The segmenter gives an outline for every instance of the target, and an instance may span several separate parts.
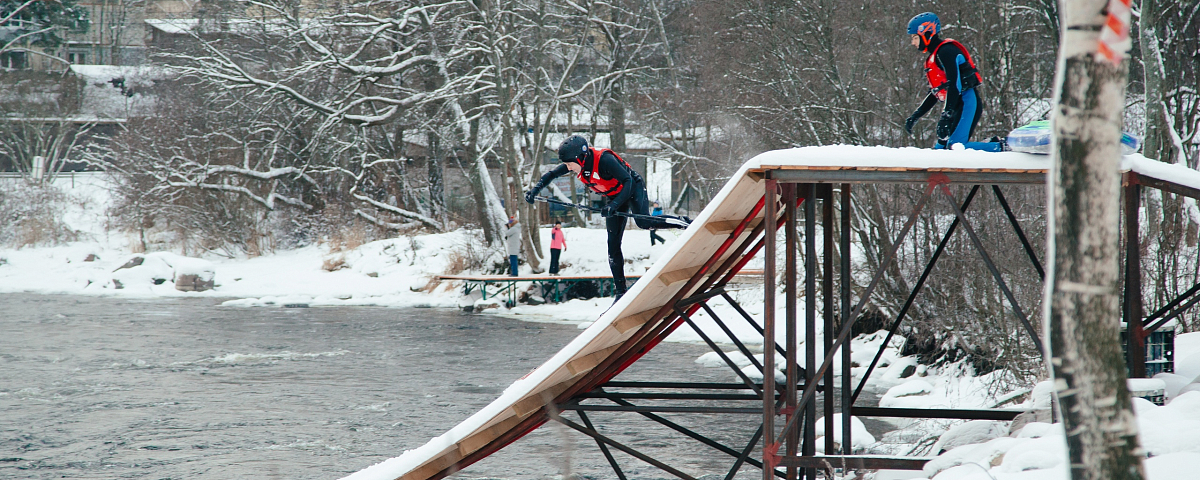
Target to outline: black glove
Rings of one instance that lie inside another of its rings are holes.
[[[920,116],[915,113],[907,118],[904,124],[904,127],[907,133],[911,134],[915,123],[919,120]]]
[[[953,123],[955,112],[951,110],[945,110],[942,114],[937,126],[937,134],[939,141],[946,142],[953,131]]]
[[[540,183],[539,183],[525,193],[525,198],[528,203],[533,204],[538,193],[544,186]]]
[[[608,203],[602,207],[600,212],[602,217],[609,217],[614,215],[617,211],[617,206],[613,203]]]

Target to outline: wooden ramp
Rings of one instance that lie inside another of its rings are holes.
[[[764,211],[780,212],[782,208],[764,208],[766,178],[802,178],[809,183],[871,183],[880,182],[925,183],[933,176],[957,183],[988,184],[1016,183],[1029,184],[1044,183],[1050,157],[1015,153],[991,153],[967,151],[938,151],[910,148],[832,146],[812,147],[768,152],[755,157],[742,166],[678,240],[617,304],[545,363],[511,385],[499,398],[449,431],[419,447],[345,478],[425,480],[445,477],[519,439],[548,420],[547,404],[562,404],[602,385],[641,357],[682,323],[681,313],[689,315],[699,309],[696,297],[714,296],[763,246]],[[1179,173],[1162,167],[1174,167],[1136,157],[1126,157],[1124,171],[1138,170],[1145,177],[1169,179]],[[1180,187],[1200,191],[1200,181]],[[770,219],[780,225],[783,217]]]

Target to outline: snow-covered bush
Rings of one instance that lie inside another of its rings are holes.
[[[53,245],[78,239],[79,234],[63,222],[63,213],[70,198],[54,186],[31,186],[18,181],[0,185],[0,244],[16,247]]]

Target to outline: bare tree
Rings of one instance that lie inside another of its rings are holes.
[[[1062,43],[1059,58],[1057,102],[1053,116],[1054,134],[1052,186],[1054,240],[1051,255],[1052,274],[1047,285],[1049,304],[1046,321],[1050,339],[1050,361],[1067,435],[1072,479],[1144,479],[1136,424],[1126,380],[1124,361],[1117,335],[1120,324],[1119,225],[1121,116],[1128,66],[1120,60],[1128,46],[1108,42],[1100,33],[1106,22],[1122,21],[1119,1],[1097,0],[1072,0],[1062,3]],[[1126,30],[1116,32],[1118,38],[1128,30],[1128,5],[1124,8]],[[1103,55],[1109,47],[1114,54]]]
[[[447,111],[458,132],[460,145],[473,145],[469,139],[472,112],[462,108],[459,99],[479,89],[487,69],[470,65],[471,50],[461,47],[471,9],[470,1],[428,2],[397,0],[370,0],[315,10],[297,8],[299,3],[292,0],[236,1],[245,15],[221,20],[209,30],[192,30],[192,37],[199,49],[196,53],[174,52],[165,56],[185,74],[202,78],[220,88],[252,90],[300,105],[322,120],[318,135],[328,135],[341,130],[339,124],[364,129],[386,127],[406,119],[422,125],[425,112]],[[401,159],[373,157],[380,152],[393,151],[361,144],[387,135],[360,132],[329,147],[339,154],[327,159],[310,157],[313,169],[344,171],[351,181],[350,197],[369,209],[407,219],[401,223],[384,221],[363,211],[361,217],[386,228],[400,227],[415,221],[435,229],[445,228],[443,205],[438,200],[442,191],[441,154],[427,155],[431,184],[426,197],[432,205],[427,214],[402,207],[384,198],[373,198],[360,183],[375,178],[363,172]],[[471,155],[483,181],[472,183],[479,188],[492,188],[481,155]],[[493,241],[499,238],[496,215],[485,215]]]

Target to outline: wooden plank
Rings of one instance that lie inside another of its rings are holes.
[[[547,403],[553,401],[554,398],[575,383],[575,379],[572,378],[551,387],[533,393],[521,400],[513,404],[513,408],[518,416],[525,417],[535,412]]]
[[[505,412],[508,416],[496,423],[488,427],[469,436],[459,443],[459,454],[464,457],[482,448],[492,441],[513,428],[526,418],[515,414],[515,412],[510,409]]]
[[[615,321],[612,325],[616,330],[622,334],[639,327],[649,321],[652,317],[661,307],[657,307],[628,316]]]
[[[922,169],[913,169],[909,167],[869,167],[859,166],[856,170],[869,171],[913,171],[924,170]]]
[[[764,165],[764,168],[767,168],[781,170],[844,170],[852,167],[841,165],[794,165],[790,164],[788,165]]]
[[[429,478],[460,461],[463,457],[460,453],[459,448],[455,445],[451,445],[448,449],[431,460],[400,477],[399,480],[424,480]]]
[[[598,365],[614,351],[621,346],[617,344],[569,361],[566,366],[567,370],[574,376],[589,371]]]
[[[714,235],[720,235],[729,234],[733,232],[737,226],[741,223],[742,219],[732,219],[734,220],[712,221],[705,223],[705,229]],[[750,221],[746,228],[747,231],[751,230],[762,222],[762,217],[757,217]]]
[[[699,266],[689,267],[661,274],[657,277],[667,286],[671,285],[678,282],[687,280],[693,277],[702,267],[702,265]]]

